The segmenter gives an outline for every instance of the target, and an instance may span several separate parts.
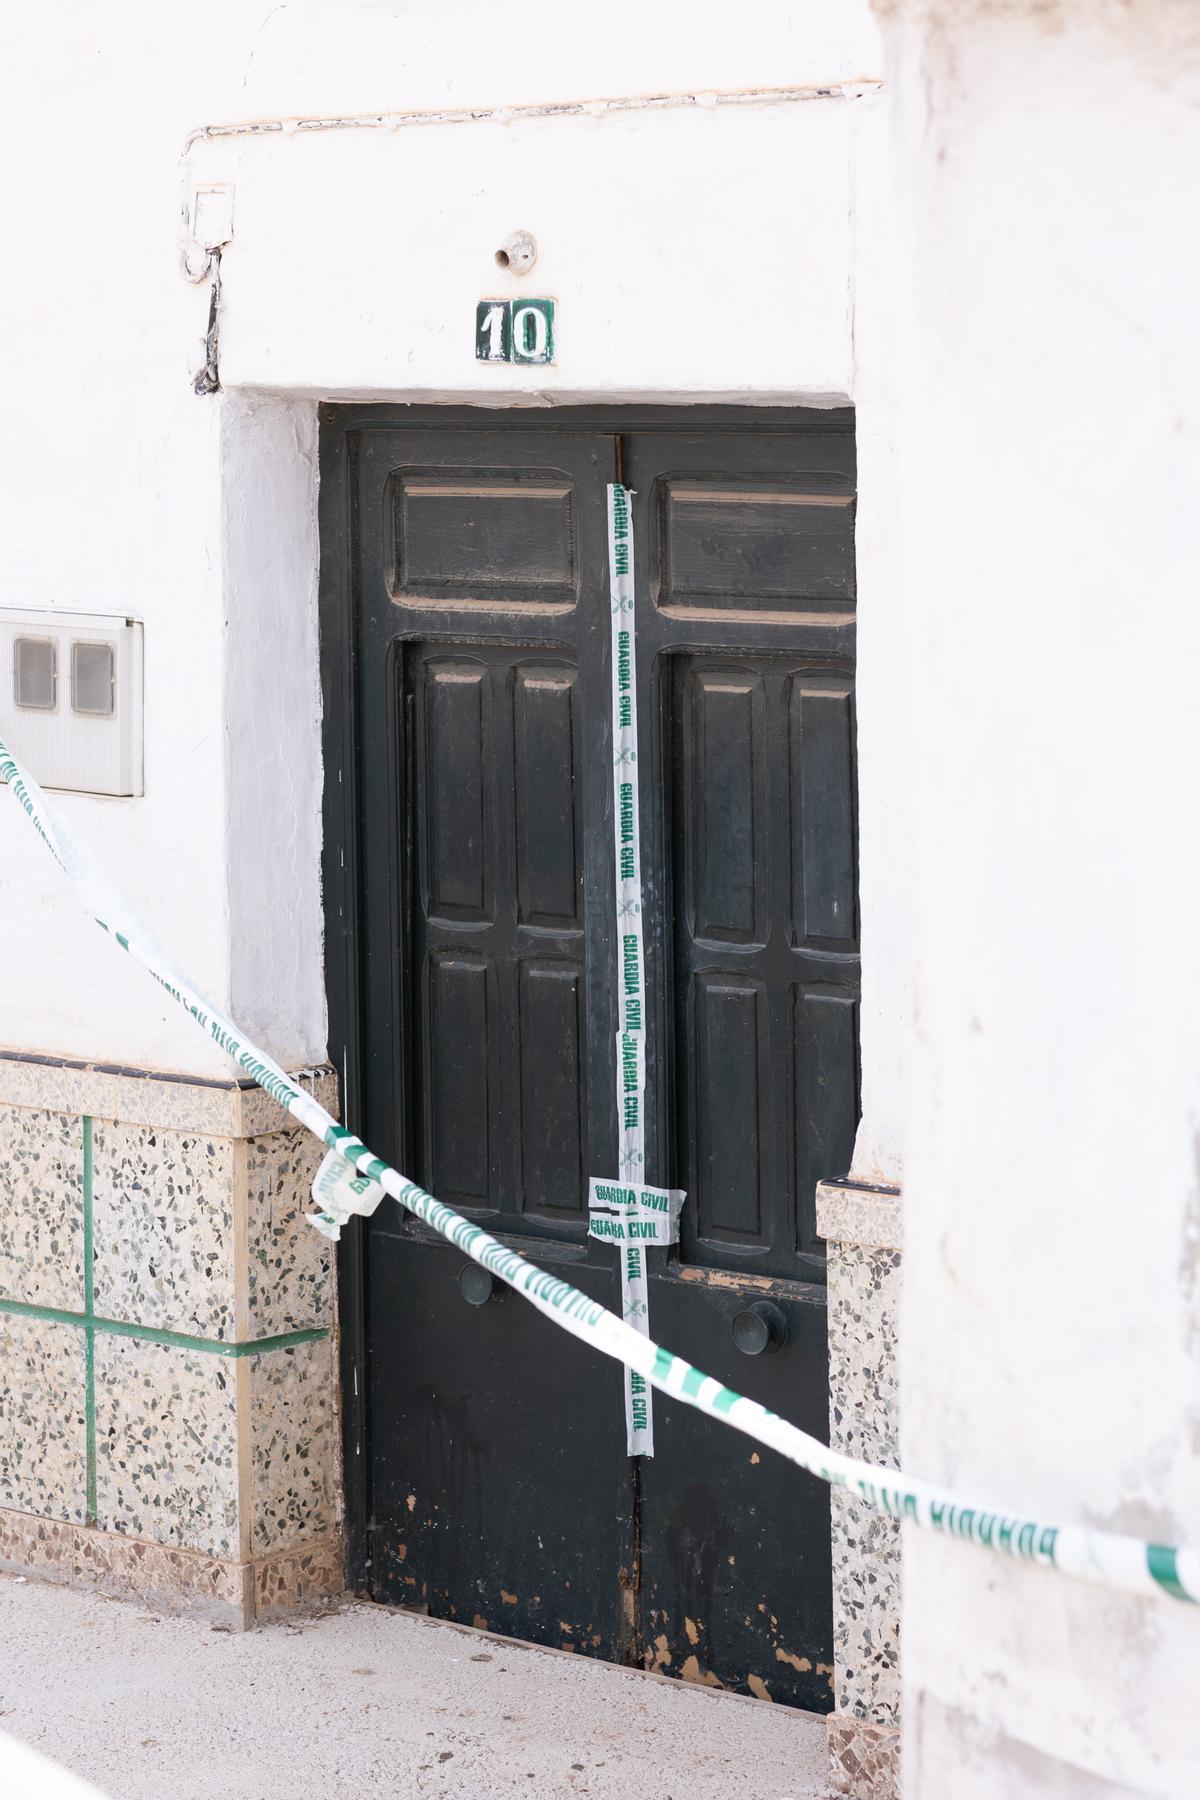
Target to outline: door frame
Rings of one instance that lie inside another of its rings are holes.
[[[364,403],[319,402],[318,590],[319,656],[322,710],[322,887],[325,985],[328,1013],[328,1055],[339,1077],[343,1122],[360,1120],[363,1054],[360,1001],[362,972],[359,922],[359,803],[357,758],[355,537],[357,529],[352,438],[358,429],[383,423],[527,430],[541,424],[621,435],[643,430],[684,432],[725,427],[750,432],[816,424],[855,433],[854,407],[618,404],[611,401],[567,406],[408,405],[395,399]],[[347,1589],[360,1595],[367,1591],[369,1560],[370,1457],[366,1359],[365,1265],[362,1230],[353,1226],[342,1234],[337,1257],[343,1499]]]

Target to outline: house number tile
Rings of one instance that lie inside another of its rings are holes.
[[[476,360],[522,364],[551,364],[554,359],[554,325],[555,303],[548,298],[512,300],[483,300],[478,303],[476,317]]]

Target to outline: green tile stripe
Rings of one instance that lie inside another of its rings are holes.
[[[93,1201],[93,1119],[85,1115],[82,1119],[83,1246],[84,1315],[90,1317],[94,1315],[94,1224]]]
[[[82,1116],[82,1311],[74,1311],[0,1297],[0,1313],[74,1327],[84,1334],[86,1523],[95,1524],[97,1517],[97,1420],[95,1338],[97,1332],[235,1360],[326,1339],[330,1335],[328,1327],[309,1327],[252,1340],[227,1342],[100,1316],[95,1311],[94,1181],[93,1119]]]
[[[253,1340],[227,1342],[100,1316],[95,1313],[93,1159],[93,1119],[84,1115],[82,1122],[83,1256],[83,1310],[79,1313],[0,1297],[0,1312],[78,1327],[85,1331],[88,1516],[94,1519],[96,1500],[96,1429],[94,1339],[96,1331],[233,1359],[285,1349],[328,1337],[328,1327],[310,1327]]]
[[[0,1312],[78,1327],[90,1332],[101,1332],[236,1359],[288,1348],[329,1337],[329,1327],[310,1327],[259,1339],[232,1342],[210,1339],[119,1320],[0,1298]]]
[[[94,1316],[93,1126],[92,1117],[84,1115],[82,1119],[83,1251],[84,1316],[90,1321]],[[87,1524],[94,1524],[97,1516],[97,1472],[95,1362],[95,1329],[89,1324],[85,1329],[86,1518]]]

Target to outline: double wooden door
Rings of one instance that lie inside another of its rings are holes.
[[[327,767],[326,901],[333,1035],[342,1047],[349,1121],[375,1149],[470,1218],[619,1311],[617,1252],[587,1235],[587,1178],[616,1175],[614,903],[606,485],[620,478],[633,492],[648,1039],[647,1179],[687,1189],[678,1249],[650,1252],[652,1336],[821,1437],[828,1428],[824,1256],[814,1225],[814,1184],[848,1169],[857,1115],[857,945],[853,692],[853,426],[846,414],[486,414],[329,408],[323,429],[322,568]],[[706,1417],[655,1395],[655,1457],[626,1456],[621,1371],[541,1317],[388,1202],[344,1249],[347,1489],[356,1582],[379,1599],[555,1646],[821,1709],[831,1693],[829,1499],[820,1483]]]

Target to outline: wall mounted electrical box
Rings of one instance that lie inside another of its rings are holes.
[[[120,617],[77,613],[0,609],[0,735],[37,781],[47,788],[116,796],[137,796],[143,793],[143,683],[141,623]]]

